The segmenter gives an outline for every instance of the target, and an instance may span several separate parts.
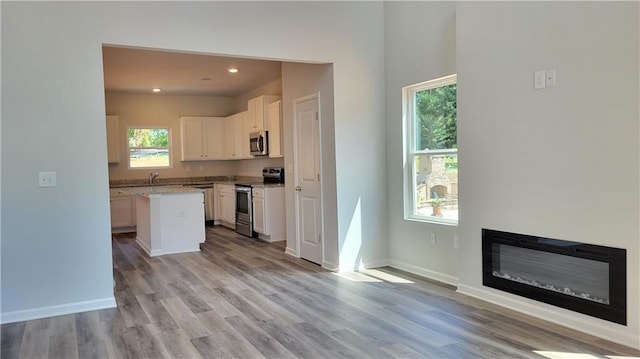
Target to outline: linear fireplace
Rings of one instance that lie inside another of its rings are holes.
[[[483,284],[487,286],[620,324],[626,325],[626,250],[582,243],[483,229],[482,234]]]

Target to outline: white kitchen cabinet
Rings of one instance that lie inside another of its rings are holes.
[[[203,194],[201,190],[193,189],[182,189],[176,190],[175,188],[164,191],[152,191],[135,195],[138,220],[136,243],[151,257],[169,254],[200,251],[200,244],[206,240],[204,221]]]
[[[215,192],[213,186],[209,188],[204,189],[204,194],[205,216],[205,221],[209,221],[214,220],[215,206]]]
[[[250,159],[254,157],[250,153],[249,137],[250,129],[249,116],[248,111],[241,112],[241,126],[240,130],[241,132],[238,138],[240,139],[240,143],[238,147],[241,154],[239,159]]]
[[[274,158],[283,157],[284,155],[283,151],[282,134],[282,101],[276,101],[267,105],[267,127],[269,139],[269,157]]]
[[[267,187],[265,188],[253,187],[253,219],[254,231],[258,233],[260,238],[267,241],[277,241],[286,240],[285,227],[285,208],[284,187]]]
[[[120,161],[119,155],[118,138],[118,124],[119,120],[118,116],[110,115],[106,115],[106,125],[107,145],[108,163],[119,163]]]
[[[263,196],[263,192],[254,187],[253,192],[252,202],[253,212],[253,227],[254,231],[260,234],[266,234],[265,226],[266,228],[265,219],[265,200]]]
[[[224,148],[225,126],[225,118],[219,117],[180,117],[181,127],[182,161],[192,161],[215,160],[225,159]]]
[[[248,102],[248,114],[249,132],[253,132],[263,130],[267,128],[266,118],[267,106],[270,103],[280,100],[282,98],[279,96],[263,95],[258,97],[250,99]]]
[[[110,204],[111,224],[112,232],[117,233],[122,232],[135,231],[136,223],[136,210],[134,198],[128,194],[122,193],[116,189],[110,189]]]
[[[213,216],[214,224],[220,224],[220,221],[222,217],[221,214],[221,197],[219,191],[220,193],[220,185],[216,184],[215,183],[213,187],[214,191],[213,212]]]
[[[230,116],[225,119],[225,133],[224,142],[225,158],[234,160],[237,159],[244,159],[249,158],[248,152],[248,134],[244,137],[243,128],[243,121],[246,121],[246,112],[235,114]],[[247,151],[243,151],[243,147],[247,147]]]
[[[214,191],[216,196],[214,206],[214,219],[216,224],[220,224],[230,228],[235,229],[235,207],[236,203],[235,196],[235,185],[215,184],[214,187]]]

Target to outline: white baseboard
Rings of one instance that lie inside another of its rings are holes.
[[[628,333],[625,326],[607,322],[598,323],[599,320],[590,318],[582,314],[573,312],[559,308],[545,308],[546,304],[530,303],[524,298],[517,298],[513,295],[505,292],[495,293],[491,290],[481,289],[463,284],[459,284],[457,292],[469,296],[488,302],[550,322],[623,345],[636,349],[640,349],[640,340],[639,336]]]
[[[453,286],[457,286],[459,279],[456,277],[434,271],[421,267],[399,261],[391,259],[388,259],[388,266],[408,272],[414,274],[448,284]]]
[[[377,259],[379,260],[368,261],[365,263],[361,263],[361,269],[369,269],[378,268],[380,267],[389,266],[389,260],[387,259]]]
[[[78,313],[83,312],[111,308],[115,308],[117,305],[114,296],[102,299],[87,301],[77,302],[60,305],[24,310],[2,313],[0,313],[0,323],[3,324],[49,317]]]
[[[293,249],[289,247],[286,247],[285,252],[285,254],[287,254],[294,257],[298,257],[296,249]]]
[[[338,267],[336,264],[328,261],[323,261],[322,267],[330,271],[337,272],[339,268]]]
[[[264,241],[272,243],[273,242],[286,241],[286,238],[280,238],[276,237],[274,238],[269,235],[261,234],[263,233],[258,233],[258,238]]]
[[[357,265],[353,264],[344,265],[340,265],[339,270],[341,272],[348,272],[356,270],[370,269],[388,266],[414,274],[430,279],[454,286],[456,286],[458,282],[458,278],[417,266],[392,259],[378,259]],[[358,267],[355,270],[354,267]]]

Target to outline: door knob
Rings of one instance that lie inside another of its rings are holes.
[[[300,186],[296,186],[295,189],[296,191],[300,192],[301,191],[301,187]]]

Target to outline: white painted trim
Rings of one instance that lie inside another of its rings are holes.
[[[115,297],[111,297],[102,299],[69,303],[61,305],[52,306],[39,308],[2,313],[0,313],[0,323],[3,324],[30,320],[57,316],[104,309],[117,307]]]
[[[381,259],[369,261],[361,263],[361,267],[364,269],[369,269],[382,267],[387,266],[389,266],[389,260],[385,258],[386,259]]]
[[[138,245],[145,253],[151,257],[158,256],[158,255],[163,254],[161,250],[160,249],[150,250],[137,236],[135,243],[139,244]]]
[[[454,286],[457,286],[459,278],[448,275],[421,267],[395,260],[391,259],[380,259],[358,264],[356,270],[378,268],[387,266],[401,270],[426,278]],[[354,271],[355,263],[344,265],[340,265],[339,272],[350,272]]]
[[[323,268],[333,272],[339,272],[339,266],[334,263],[327,261],[323,261],[323,265],[322,266]]]
[[[445,283],[454,286],[458,285],[459,278],[449,275],[438,272],[421,267],[399,261],[391,259],[389,259],[387,264],[391,267],[424,277],[430,279]]]
[[[459,284],[457,292],[462,294],[482,300],[525,314],[556,324],[620,344],[636,349],[640,349],[640,338],[625,331],[625,326],[607,322],[605,324],[593,322],[593,320],[599,320],[582,314],[559,308],[542,303],[535,302],[529,303],[528,299],[520,297],[504,292],[499,292],[482,288],[482,289],[462,284]]]
[[[294,257],[299,258],[298,254],[296,249],[292,249],[291,247],[286,247],[285,252],[285,254],[287,254]]]
[[[320,179],[320,230],[322,241],[322,259],[323,267],[330,270],[336,270],[328,268],[337,268],[336,266],[330,267],[325,266],[325,253],[325,233],[327,233],[325,226],[324,213],[324,173],[322,164],[323,162],[323,149],[322,126],[323,123],[321,110],[322,104],[319,91],[293,100],[293,122],[294,174],[294,186],[298,186],[299,174],[298,162],[299,158],[298,150],[298,126],[297,109],[300,103],[316,99],[317,103],[318,131],[319,161],[320,167],[319,171]],[[296,232],[297,257],[301,258],[300,250],[301,244],[300,214],[299,201],[299,194],[297,191],[294,198],[295,204],[295,222]]]
[[[187,250],[169,251],[165,251],[160,248],[160,249],[157,248],[150,251],[147,247],[140,239],[136,239],[135,243],[137,243],[149,257],[153,257],[163,255],[173,254],[188,253],[199,252],[200,250],[201,249]]]

